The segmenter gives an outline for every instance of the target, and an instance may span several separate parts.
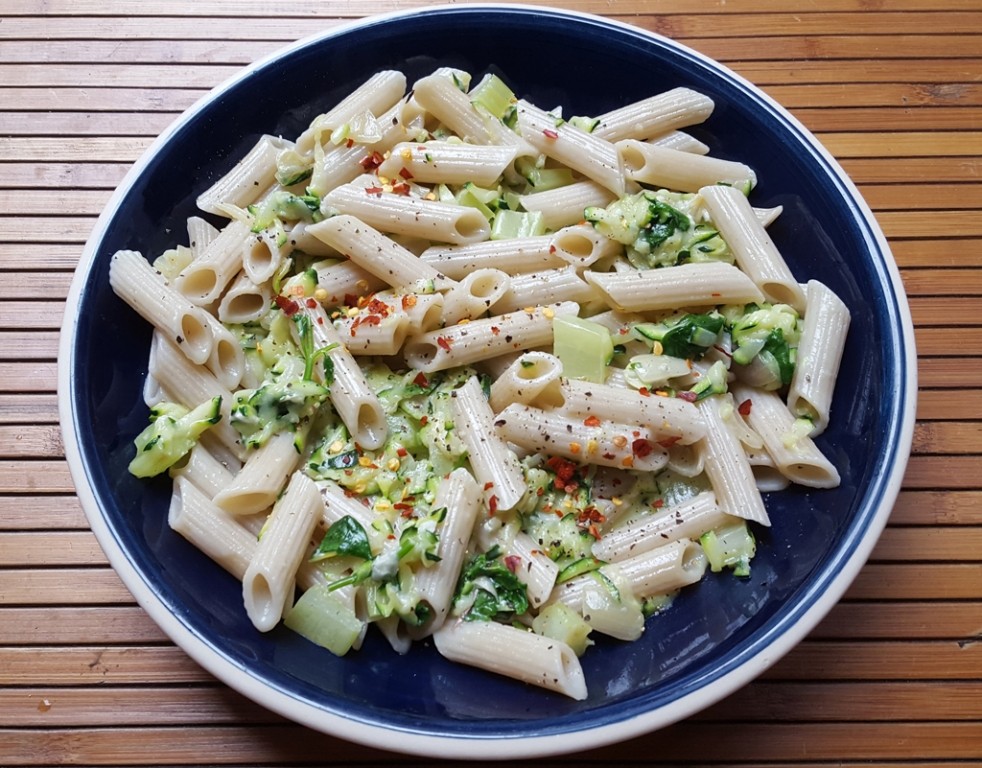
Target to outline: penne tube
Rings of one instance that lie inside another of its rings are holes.
[[[202,306],[207,306],[218,300],[229,283],[239,274],[243,264],[242,257],[250,237],[255,237],[246,222],[237,220],[229,223],[189,266],[184,269],[175,280],[175,287],[193,303]]]
[[[358,141],[345,141],[336,145],[330,142],[315,144],[313,168],[308,187],[310,191],[322,196],[335,187],[354,181],[370,167],[378,163],[381,157],[397,143],[407,138],[405,126],[399,118],[401,102],[379,115],[372,123],[376,133],[370,139],[364,138]]]
[[[242,209],[253,203],[276,182],[277,158],[280,152],[293,147],[293,143],[278,137],[263,135],[250,151],[225,174],[197,197],[196,204],[199,209],[208,213],[228,217],[228,207],[232,206]]]
[[[454,366],[471,364],[507,353],[542,346],[551,342],[553,337],[553,319],[557,316],[577,314],[579,306],[574,303],[567,302],[559,304],[537,307],[531,310],[498,315],[431,331],[408,339],[404,347],[405,360],[410,366],[426,373],[442,370]]]
[[[414,254],[364,221],[351,215],[339,215],[325,220],[308,228],[309,232],[346,255],[358,266],[393,287],[409,286],[419,281],[432,280],[439,289],[452,287],[453,283],[433,267],[422,261]]]
[[[421,252],[420,259],[448,277],[454,279],[461,279],[476,269],[493,268],[511,275],[564,266],[565,262],[554,252],[552,235],[545,235],[520,239],[493,240],[458,246],[433,246]]]
[[[622,251],[622,245],[599,232],[590,224],[577,224],[562,228],[553,235],[553,245],[556,255],[564,261],[580,269],[591,265],[603,258],[613,255]]]
[[[328,387],[331,401],[352,437],[361,447],[371,450],[382,447],[389,432],[383,408],[376,394],[369,385],[362,370],[324,310],[319,304],[314,307],[303,306],[301,310],[310,320],[310,325],[315,341],[315,349],[328,348],[326,355],[333,367],[333,377]]]
[[[803,315],[806,305],[804,292],[765,229],[756,216],[746,196],[736,188],[723,186],[706,186],[699,191],[713,223],[729,246],[741,270],[749,276],[760,289],[769,302],[788,304]]]
[[[752,389],[735,382],[731,388],[735,401],[750,403],[745,409],[747,422],[760,436],[768,453],[781,473],[794,483],[817,488],[830,488],[839,486],[840,476],[835,467],[824,455],[809,436],[800,434],[795,429],[796,419],[780,396],[774,392]]]
[[[314,150],[314,145],[331,139],[331,133],[366,113],[377,116],[381,115],[392,108],[405,94],[407,82],[403,73],[395,70],[383,70],[373,75],[331,109],[315,118],[307,129],[296,140],[296,151],[302,154],[307,154]]]
[[[615,199],[614,194],[604,186],[596,182],[587,180],[577,182],[550,190],[523,195],[520,199],[523,208],[527,211],[540,213],[546,230],[557,230],[569,225],[580,223],[584,220],[584,210],[589,207],[605,207]]]
[[[647,139],[672,130],[704,122],[714,111],[714,103],[710,97],[688,88],[680,87],[631,103],[598,116],[598,122],[591,134],[612,142],[627,139]]]
[[[722,406],[723,400],[717,396],[709,396],[698,402],[697,406],[703,415],[707,429],[706,437],[698,444],[704,456],[705,472],[716,495],[717,503],[725,513],[768,526],[770,522],[743,446],[725,422]],[[729,408],[730,416],[734,417],[733,409]]]
[[[702,155],[708,154],[710,147],[689,134],[682,131],[673,130],[647,140],[649,143],[655,146],[662,147],[688,153]]]
[[[491,231],[490,224],[478,209],[384,191],[381,187],[364,187],[355,182],[336,187],[326,194],[322,201],[322,208],[355,217],[365,223],[384,232],[454,244],[461,244],[487,240]],[[308,229],[319,237],[324,225],[333,220],[330,218]]]
[[[167,394],[167,398],[189,409],[193,408],[217,396],[221,397],[221,420],[207,431],[212,435],[238,459],[244,458],[246,450],[239,433],[231,426],[229,418],[233,399],[232,393],[206,367],[193,364],[181,352],[177,345],[162,333],[155,332],[152,341],[148,364],[150,375]]]
[[[708,185],[721,183],[735,185],[749,184],[752,188],[756,183],[756,174],[751,168],[742,163],[722,159],[706,155],[697,155],[679,150],[635,140],[624,140],[615,144],[626,177],[642,184],[683,192],[696,192]]]
[[[608,273],[586,272],[584,277],[602,292],[613,307],[623,312],[640,312],[672,309],[682,307],[705,306],[738,303],[762,302],[765,296],[751,278],[735,267],[722,262],[694,263],[646,270]]]
[[[617,151],[613,144],[598,136],[585,132],[520,99],[517,106],[518,127],[523,138],[539,152],[569,167],[606,188],[619,197],[625,193],[626,185]]]
[[[644,630],[640,611],[630,612],[624,617],[599,616],[602,606],[612,603],[623,605],[629,602],[629,597],[637,600],[656,595],[667,594],[699,581],[705,573],[707,560],[701,546],[684,538],[632,556],[615,563],[604,564],[595,572],[588,573],[557,585],[551,600],[565,604],[582,615],[598,631],[623,640],[636,640]]]
[[[170,473],[173,478],[185,478],[204,493],[211,500],[234,479],[234,473],[208,450],[207,446],[199,442],[191,450],[184,465],[172,467]]]
[[[584,700],[588,694],[581,666],[575,654],[567,644],[526,630],[492,622],[454,620],[445,624],[432,637],[439,653],[450,660],[503,675],[564,694],[576,700]]]
[[[500,270],[494,269],[480,269],[469,273],[464,277],[444,295],[441,320],[443,324],[452,325],[466,319],[473,320],[487,314],[490,308],[497,305],[508,291],[511,281],[510,276]]]
[[[526,533],[520,532],[513,537],[507,548],[507,555],[514,564],[514,573],[526,586],[529,601],[533,608],[539,608],[551,597],[559,572],[559,567],[545,553],[534,539]]]
[[[492,306],[493,310],[498,313],[506,313],[537,305],[572,301],[582,305],[596,300],[600,292],[581,278],[575,266],[571,264],[566,267],[512,276],[509,281],[508,288]]]
[[[271,279],[279,269],[285,256],[283,249],[278,243],[276,234],[268,229],[254,234],[248,238],[242,251],[242,269],[251,281],[256,284],[262,284]]]
[[[395,312],[383,316],[360,314],[353,317],[343,317],[333,322],[338,335],[351,355],[360,356],[383,355],[394,355],[400,350],[410,330],[410,319],[405,313]]]
[[[179,534],[236,578],[242,580],[258,546],[257,537],[240,524],[238,520],[213,503],[206,493],[187,477],[177,476],[175,480],[168,513],[168,523],[170,528]]]
[[[526,142],[496,119],[490,119],[475,109],[468,95],[462,92],[447,74],[438,72],[417,80],[412,89],[413,98],[417,104],[466,143],[482,145],[494,144],[515,146],[518,154],[523,156],[534,155],[534,151]]]
[[[404,142],[395,145],[388,156],[378,168],[379,175],[392,179],[400,178],[426,184],[448,184],[457,185],[469,182],[481,186],[493,186],[517,156],[516,145],[482,145],[433,140],[425,142]]]
[[[250,515],[268,509],[275,501],[287,479],[300,462],[300,455],[295,446],[295,435],[291,432],[280,432],[269,438],[263,445],[251,452],[245,463],[231,482],[214,497],[214,502],[228,513],[238,516]]]
[[[595,557],[608,562],[620,561],[682,539],[698,539],[702,534],[727,522],[728,516],[720,510],[713,491],[703,491],[695,496],[675,505],[663,507],[648,514],[635,517],[604,532],[601,538],[593,544],[592,550]]]
[[[472,532],[478,521],[481,509],[481,488],[466,469],[457,468],[439,485],[434,502],[434,508],[446,507],[446,515],[440,527],[436,553],[439,559],[435,564],[416,570],[416,586],[421,600],[429,605],[433,613],[433,619],[426,624],[426,633],[437,629],[443,624],[450,612],[452,600]]]
[[[214,316],[206,312],[205,317],[208,324],[213,341],[212,351],[205,364],[225,388],[229,390],[235,390],[239,385],[245,373],[246,365],[244,352],[240,343],[233,333]]]
[[[597,384],[568,378],[562,380],[559,389],[562,411],[569,415],[580,417],[595,416],[602,419],[627,423],[637,423],[649,428],[666,447],[676,444],[689,445],[703,438],[706,432],[705,422],[698,409],[694,404],[678,398],[661,396],[653,394],[646,396],[633,389],[626,390],[605,384]]]
[[[482,487],[485,501],[492,515],[498,510],[505,511],[512,509],[525,495],[527,488],[523,469],[517,457],[495,430],[495,414],[484,395],[477,377],[472,377],[451,393],[451,409],[454,419],[456,433],[466,447],[469,462],[476,481]]]
[[[220,234],[220,230],[203,218],[198,216],[193,216],[188,218],[187,223],[187,229],[189,241],[189,246],[192,251],[192,259],[197,258],[210,243]]]
[[[223,323],[230,324],[245,324],[259,320],[268,312],[272,298],[272,290],[268,284],[255,284],[243,271],[233,280],[220,301],[217,312],[218,319]]]
[[[291,477],[284,494],[276,503],[264,527],[252,558],[243,576],[243,598],[247,614],[255,627],[263,632],[272,630],[292,603],[297,573],[307,552],[315,525],[321,517],[323,507],[317,487],[303,472],[296,472]]]
[[[372,293],[387,286],[386,282],[351,260],[345,260],[334,264],[317,268],[318,282],[318,288],[325,293],[322,303],[328,306],[340,305],[350,303],[347,299],[352,299]]]
[[[547,410],[523,405],[513,404],[503,409],[494,421],[494,426],[501,438],[529,451],[562,456],[580,463],[646,471],[655,471],[662,468],[667,460],[667,451],[657,444],[657,436],[645,427],[598,419],[589,421],[553,410]]]
[[[509,405],[515,403],[545,408],[562,404],[563,400],[560,389],[560,381],[562,374],[562,365],[559,359],[553,355],[542,351],[530,351],[520,355],[495,379],[490,388],[489,403],[496,413],[501,411]]]
[[[165,337],[173,341],[191,363],[202,364],[208,361],[213,349],[214,341],[207,311],[195,306],[184,297],[136,251],[117,251],[110,260],[109,279],[114,292]]]
[[[833,395],[850,322],[850,315],[847,307],[835,293],[820,281],[812,280],[807,283],[807,303],[797,353],[794,372],[787,396],[788,409],[795,415],[811,419],[814,425],[812,435],[821,434],[828,425]]]

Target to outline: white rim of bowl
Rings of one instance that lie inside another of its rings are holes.
[[[887,242],[870,208],[835,159],[795,117],[751,82],[711,58],[663,36],[626,23],[588,13],[521,4],[481,3],[462,6],[441,5],[369,16],[304,37],[248,65],[195,102],[149,146],[119,184],[96,223],[81,256],[67,298],[58,351],[58,402],[67,460],[81,506],[109,561],[140,605],[176,644],[211,674],[250,699],[304,726],[350,742],[407,754],[461,758],[485,757],[498,760],[558,755],[601,747],[664,728],[704,709],[751,682],[803,640],[841,598],[867,560],[886,523],[900,489],[911,446],[916,407],[917,365],[912,319],[900,275]],[[824,161],[848,195],[881,253],[893,292],[904,341],[906,399],[899,415],[903,423],[897,439],[898,459],[891,468],[878,509],[842,567],[796,621],[753,656],[720,677],[667,704],[634,717],[576,731],[508,738],[490,738],[426,734],[349,719],[320,709],[271,686],[238,667],[185,626],[167,608],[126,556],[102,515],[82,460],[72,406],[74,345],[78,309],[85,282],[95,260],[95,244],[101,241],[115,208],[158,150],[193,116],[220,95],[262,67],[316,41],[328,39],[368,26],[415,16],[481,10],[514,10],[586,22],[631,33],[678,50],[725,74],[773,108]],[[398,744],[387,743],[398,733]]]

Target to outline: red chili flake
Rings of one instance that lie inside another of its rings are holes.
[[[421,416],[420,421],[421,426],[425,426],[428,422],[428,416],[424,414],[425,415]]]
[[[401,458],[407,456],[408,452],[406,448],[400,445],[396,450],[396,454]]]
[[[449,352],[451,348],[451,343],[449,339],[440,335],[436,340],[439,347]]]
[[[737,410],[739,414],[745,417],[750,415],[752,408],[752,401],[748,398],[740,403]]]
[[[392,192],[399,195],[408,196],[410,193],[411,189],[409,185],[403,182],[398,182],[392,186]]]
[[[548,252],[551,254],[555,253],[557,249],[555,245],[554,244],[550,244]]]
[[[598,417],[594,415],[589,415],[583,422],[585,426],[590,427],[596,427],[600,425],[601,421]]]
[[[291,316],[300,310],[300,306],[297,302],[282,295],[277,295],[274,300],[277,305],[287,316]]]
[[[390,306],[376,297],[373,296],[367,304],[367,310],[368,312],[386,317],[390,312]]]
[[[642,396],[646,397],[650,397],[651,394],[649,390],[645,387],[641,387],[638,391]]]
[[[688,402],[692,402],[693,403],[697,401],[698,397],[696,393],[688,391],[684,391],[678,393],[677,397]]]
[[[682,438],[679,436],[672,436],[661,439],[657,441],[660,446],[667,449],[670,448],[678,442]]]
[[[550,139],[557,139],[559,135],[555,130],[551,129],[543,129],[542,134]]]
[[[410,172],[408,168],[403,167],[399,172],[399,176],[408,181],[412,179],[413,177],[412,173]]]
[[[563,457],[554,456],[546,460],[546,464],[556,475],[554,482],[555,488],[568,492],[574,492],[578,487],[578,483],[575,478],[576,475],[577,465],[571,461]]]
[[[374,151],[365,157],[360,161],[360,165],[367,171],[376,169],[384,160],[383,156],[379,151]]]
[[[420,372],[413,378],[413,383],[421,387],[426,388],[430,385],[424,373]]]
[[[324,323],[324,318],[322,315],[318,315],[316,319],[316,320],[319,325],[323,325]]]
[[[403,502],[397,502],[392,505],[394,509],[400,512],[401,516],[406,517],[410,517],[414,509],[413,505],[409,503]]]
[[[616,456],[616,454],[610,453],[604,453],[603,456],[606,460],[610,461],[614,459]]]
[[[500,328],[497,326],[491,326],[491,331],[493,336],[498,336],[500,333]]]
[[[378,186],[373,186],[367,187],[365,189],[366,194],[373,195],[381,196],[382,192],[384,191],[382,187]]]
[[[312,309],[317,308],[318,304],[316,300],[312,298],[306,298],[305,304],[308,308]]]
[[[483,489],[484,490],[486,491],[491,489],[494,485],[494,483],[490,481],[484,484]]]
[[[517,555],[508,555],[503,558],[504,565],[513,573],[517,571],[521,564],[521,557]]]
[[[577,517],[577,523],[582,527],[583,527],[589,524],[601,524],[606,522],[606,516],[598,509],[596,507],[590,506],[581,511]]]
[[[637,439],[632,442],[632,452],[635,457],[640,458],[644,458],[651,454],[653,450],[652,444],[648,440],[641,438],[643,439]]]
[[[353,308],[358,306],[359,298],[356,294],[345,293],[343,299],[344,306]]]
[[[651,502],[651,506],[656,509],[661,509],[664,505],[664,500],[660,498]]]
[[[601,536],[600,532],[598,528],[595,524],[591,524],[587,529],[590,535],[594,537],[596,540],[600,540]]]
[[[488,499],[488,503],[489,515],[493,516],[496,514],[498,506],[498,499],[496,495],[492,494]]]

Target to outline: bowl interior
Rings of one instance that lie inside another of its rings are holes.
[[[172,613],[185,632],[251,679],[319,710],[371,725],[438,736],[503,738],[582,731],[658,710],[736,669],[816,608],[821,593],[845,589],[834,581],[841,566],[863,548],[891,493],[888,477],[903,453],[900,424],[907,400],[902,312],[888,273],[890,258],[838,170],[786,114],[738,79],[678,45],[599,20],[521,8],[474,8],[447,9],[369,22],[301,45],[252,69],[182,119],[167,139],[127,182],[116,210],[103,220],[88,247],[72,348],[72,417],[86,477],[109,535],[108,547],[128,559],[163,611]],[[229,168],[264,132],[293,138],[315,117],[380,68],[402,69],[411,80],[449,64],[479,75],[493,68],[521,95],[546,108],[561,104],[568,114],[594,114],[676,86],[688,86],[712,96],[718,106],[707,123],[691,131],[717,155],[745,161],[755,168],[761,182],[751,197],[755,205],[785,207],[770,233],[800,280],[818,276],[842,297],[853,314],[830,429],[817,441],[842,472],[842,485],[831,491],[790,490],[765,498],[774,527],[757,531],[759,546],[749,579],[712,576],[684,592],[667,612],[649,621],[645,637],[633,644],[602,640],[582,658],[591,696],[580,703],[442,661],[429,644],[417,644],[405,658],[397,655],[373,632],[362,650],[340,660],[282,628],[263,635],[254,630],[243,611],[240,585],[166,527],[170,481],[140,482],[126,473],[133,437],[147,422],[141,395],[150,330],[108,287],[108,257],[118,248],[133,248],[153,257],[184,238],[196,195]]]

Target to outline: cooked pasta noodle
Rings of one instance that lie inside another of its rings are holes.
[[[746,576],[754,553],[752,526],[770,525],[762,491],[793,483],[825,489],[839,483],[839,472],[813,439],[826,427],[849,318],[845,305],[821,282],[800,283],[763,229],[781,209],[756,209],[749,203],[757,173],[738,158],[715,158],[706,145],[679,130],[711,116],[713,100],[683,87],[589,118],[563,119],[516,95],[492,74],[471,85],[470,74],[444,67],[408,86],[401,71],[380,71],[291,140],[266,136],[197,198],[202,211],[229,219],[219,230],[198,216],[187,220],[188,240],[152,263],[135,251],[119,251],[109,262],[112,288],[155,328],[144,392],[152,423],[136,439],[140,461],[173,475],[170,526],[242,583],[243,610],[260,632],[285,623],[336,654],[357,648],[372,624],[399,654],[428,637],[442,656],[581,699],[588,695],[580,660],[593,631],[630,641],[641,635],[648,616],[711,568]]]

